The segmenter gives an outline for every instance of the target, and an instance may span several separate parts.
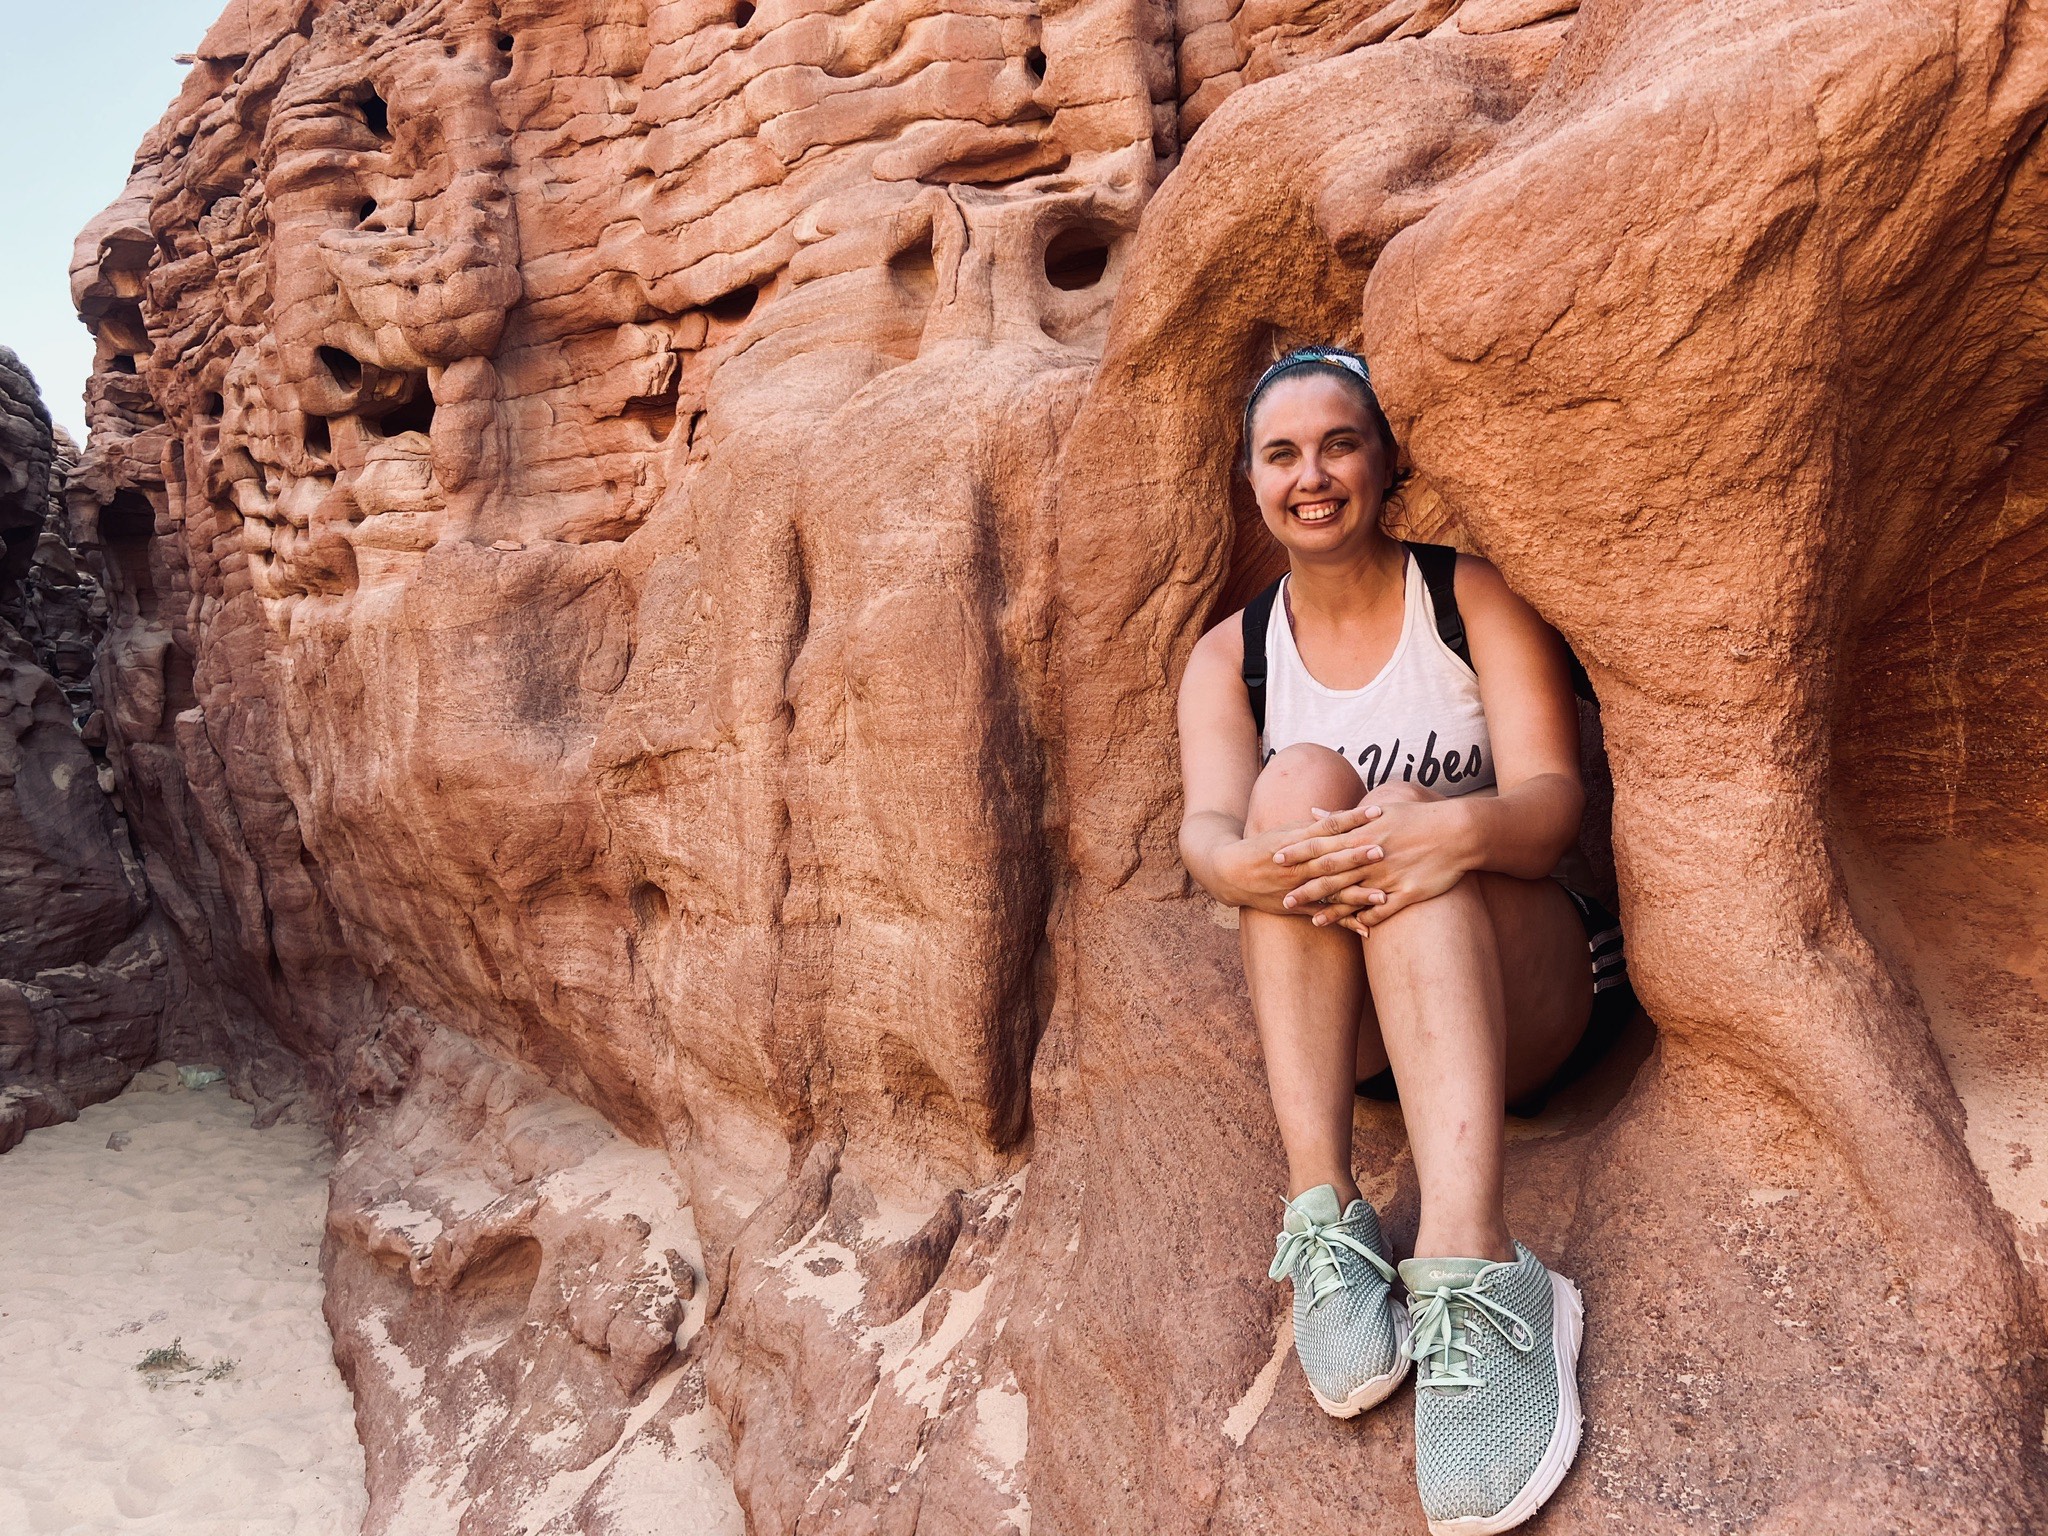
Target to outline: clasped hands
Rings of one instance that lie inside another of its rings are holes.
[[[1316,809],[1317,821],[1256,839],[1271,864],[1261,885],[1277,876],[1285,892],[1280,903],[1283,912],[1306,916],[1318,927],[1340,926],[1362,935],[1406,906],[1447,892],[1468,871],[1456,852],[1461,811],[1449,800],[1375,802],[1370,795],[1355,808],[1333,812]]]

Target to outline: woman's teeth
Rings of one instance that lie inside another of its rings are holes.
[[[1340,502],[1332,501],[1298,505],[1293,510],[1295,515],[1302,521],[1309,523],[1319,523],[1333,518],[1341,506]]]

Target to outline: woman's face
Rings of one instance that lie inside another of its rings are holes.
[[[1350,553],[1369,539],[1376,525],[1389,475],[1382,443],[1368,412],[1352,390],[1328,375],[1304,374],[1280,379],[1261,399],[1252,419],[1251,485],[1266,527],[1290,552],[1307,555]]]

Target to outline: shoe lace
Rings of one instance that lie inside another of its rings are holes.
[[[1340,1248],[1364,1259],[1389,1285],[1397,1278],[1394,1268],[1370,1247],[1342,1229],[1339,1223],[1318,1223],[1289,1202],[1283,1202],[1288,1212],[1301,1220],[1300,1230],[1282,1230],[1276,1241],[1276,1255],[1269,1269],[1269,1278],[1277,1281],[1287,1277],[1305,1255],[1308,1264],[1310,1309],[1346,1284],[1339,1260]]]
[[[1527,1353],[1535,1344],[1533,1329],[1515,1311],[1474,1286],[1445,1286],[1434,1290],[1411,1291],[1411,1334],[1404,1348],[1418,1368],[1418,1387],[1434,1389],[1485,1387],[1485,1379],[1470,1374],[1470,1362],[1481,1353],[1479,1342],[1481,1325],[1489,1327],[1518,1352]]]

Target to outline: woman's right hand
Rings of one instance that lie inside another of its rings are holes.
[[[1281,850],[1310,838],[1334,835],[1340,830],[1333,815],[1319,820],[1243,838],[1216,851],[1217,869],[1237,892],[1252,899],[1241,903],[1272,914],[1312,918],[1321,903],[1287,903],[1287,897],[1303,883],[1300,868],[1279,860]],[[1364,847],[1370,837],[1361,830],[1356,860],[1361,869],[1369,862]],[[1342,829],[1351,830],[1356,813],[1344,813],[1352,817]]]

